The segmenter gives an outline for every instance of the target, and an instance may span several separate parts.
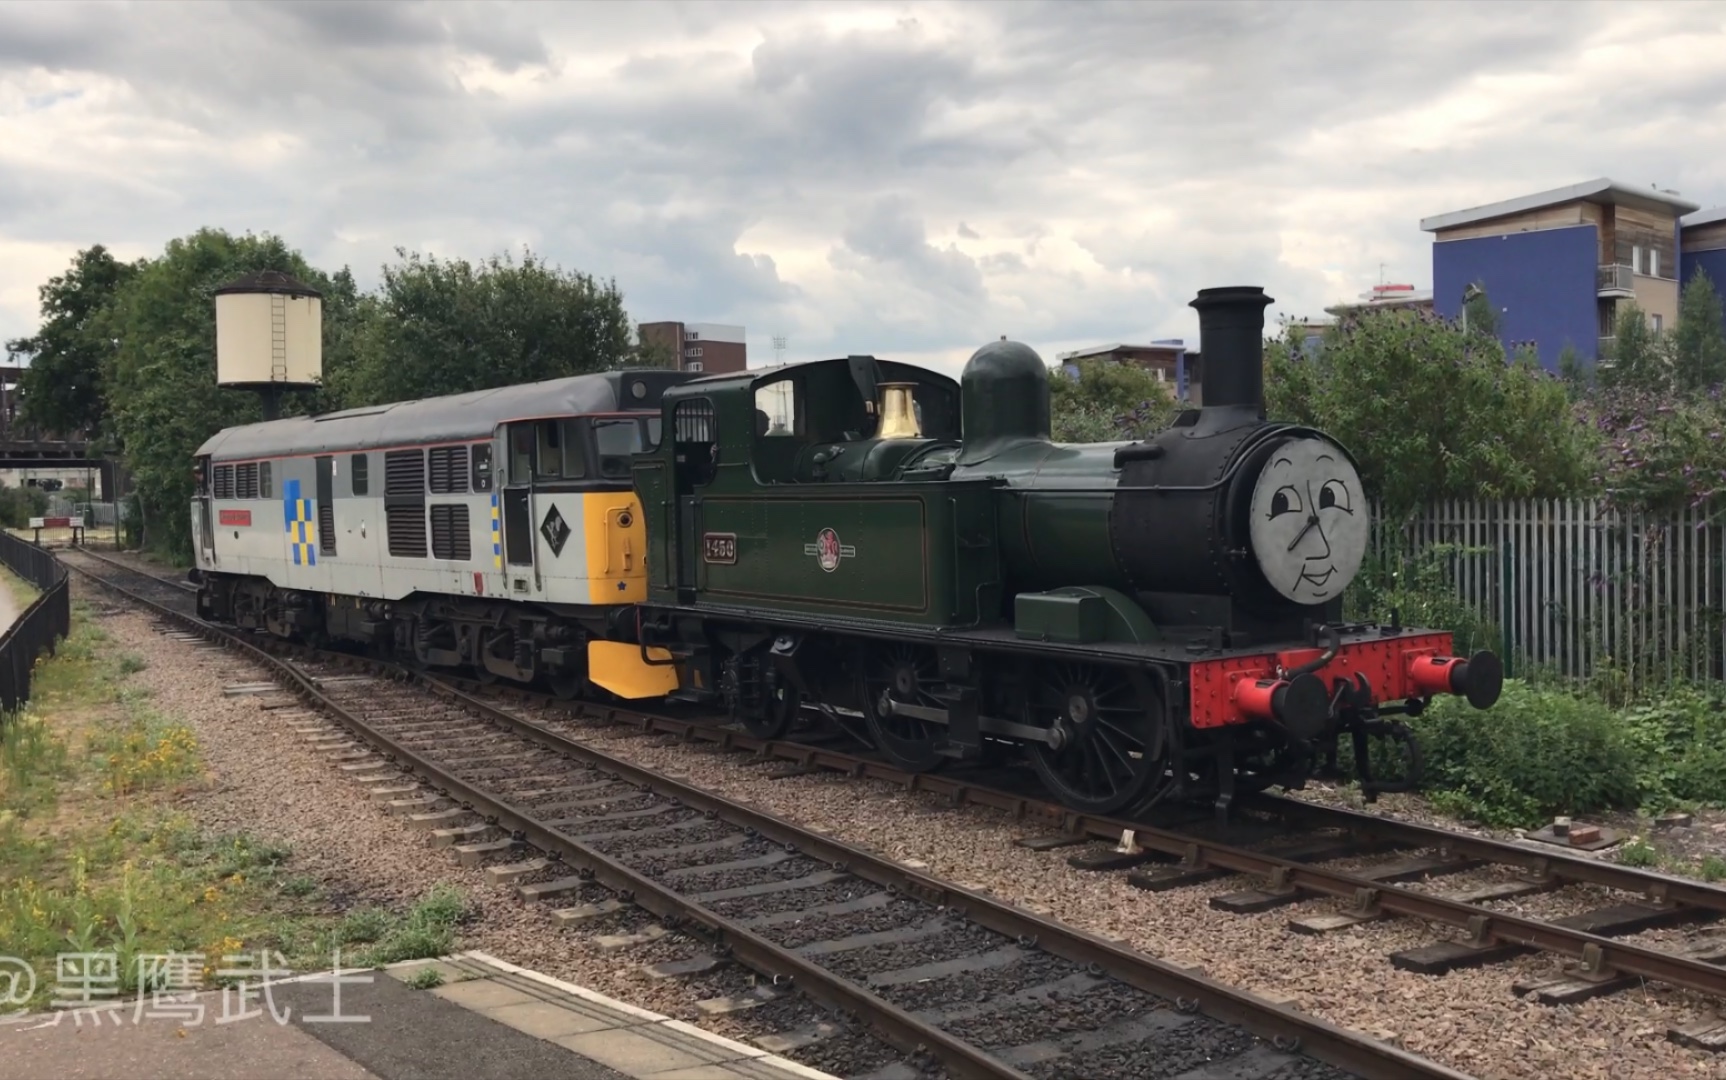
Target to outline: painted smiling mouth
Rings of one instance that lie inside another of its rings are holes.
[[[1323,586],[1336,572],[1335,566],[1328,567],[1322,574],[1315,574],[1310,571],[1303,571],[1301,579],[1315,585]]]

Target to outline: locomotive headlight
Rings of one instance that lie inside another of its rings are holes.
[[[1370,524],[1368,509],[1358,472],[1343,451],[1328,439],[1306,436],[1286,440],[1274,448],[1258,478],[1251,497],[1250,537],[1253,553],[1268,582],[1286,599],[1303,604],[1320,604],[1339,596],[1359,571],[1367,543]]]

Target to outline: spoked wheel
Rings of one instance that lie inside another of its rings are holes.
[[[936,770],[949,759],[937,751],[946,738],[946,725],[937,722],[884,712],[888,701],[928,708],[945,709],[947,705],[929,692],[939,682],[938,663],[932,651],[905,644],[867,646],[863,660],[861,697],[868,728],[878,748],[896,765],[914,773]]]
[[[759,707],[739,710],[737,718],[750,734],[763,739],[778,739],[784,736],[800,714],[802,698],[796,687],[781,685],[775,687],[765,702]]]
[[[1140,689],[1125,670],[1095,665],[1065,663],[1045,666],[1033,681],[1029,706],[1034,725],[1059,729],[1061,746],[1027,742],[1027,752],[1040,779],[1063,804],[1086,813],[1110,814],[1132,809],[1148,801],[1164,783],[1167,747],[1162,704],[1150,689]]]

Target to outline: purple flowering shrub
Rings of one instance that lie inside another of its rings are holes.
[[[1717,386],[1710,392],[1681,396],[1665,391],[1620,387],[1596,391],[1577,406],[1578,416],[1592,425],[1600,438],[1597,468],[1590,485],[1618,508],[1665,514],[1703,505],[1726,488],[1726,405]]]

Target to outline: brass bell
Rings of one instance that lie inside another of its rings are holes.
[[[916,383],[882,383],[879,387],[881,395],[881,419],[878,437],[882,439],[901,439],[918,438],[922,435],[917,416],[913,393]]]

